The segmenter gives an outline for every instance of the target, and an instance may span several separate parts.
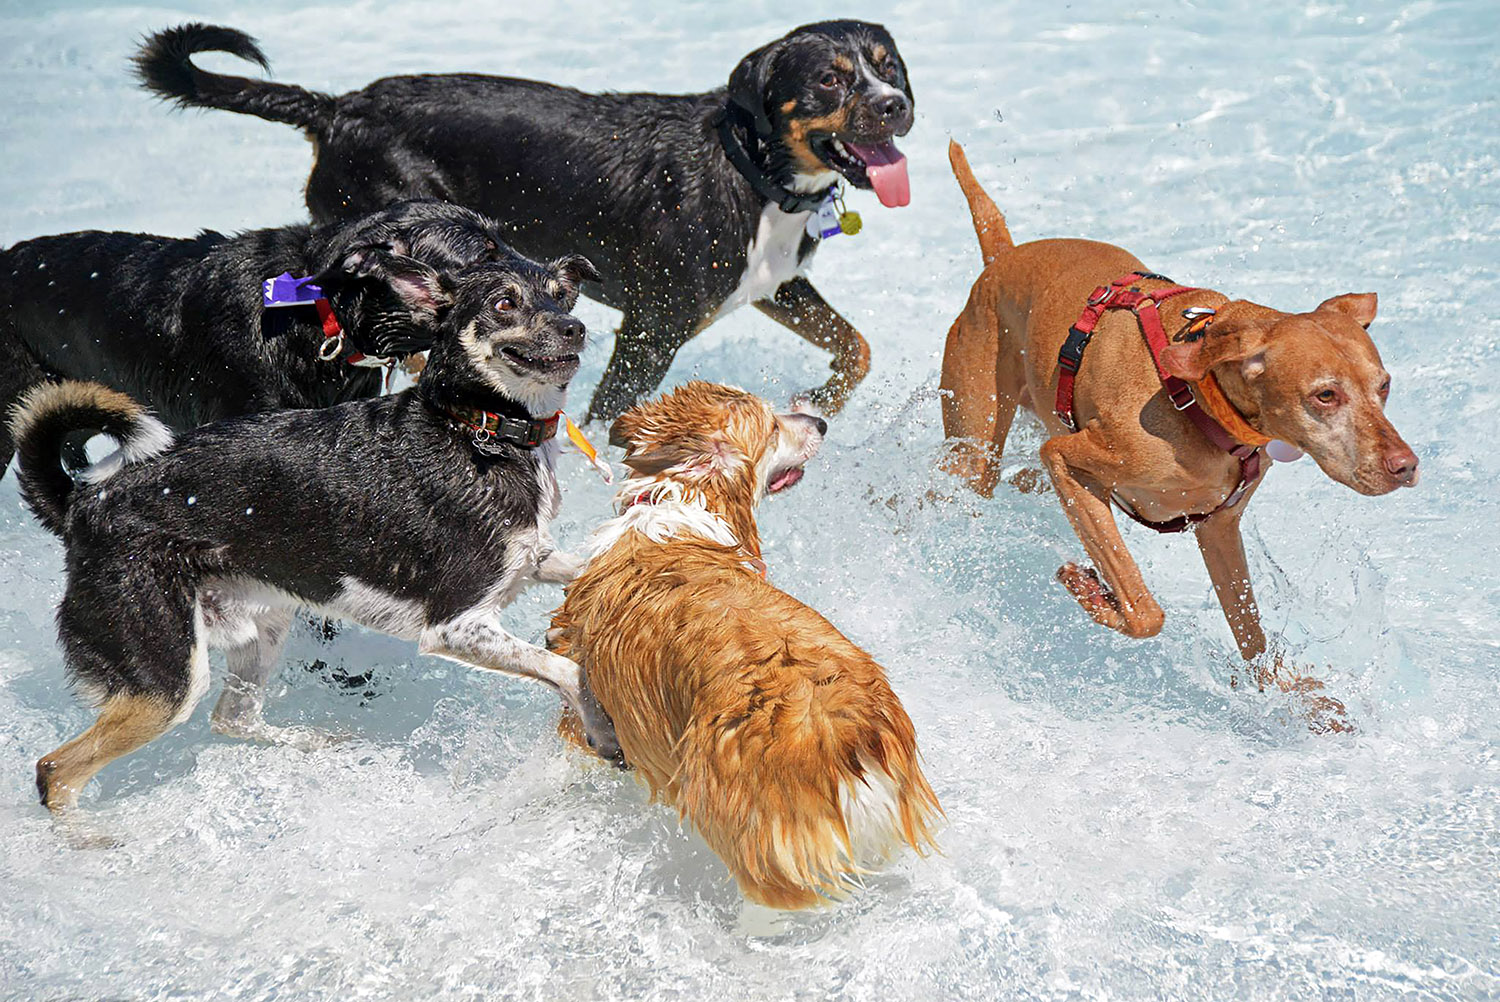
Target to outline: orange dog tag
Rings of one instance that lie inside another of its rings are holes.
[[[614,475],[610,466],[599,457],[596,449],[570,417],[564,414],[563,418],[565,422],[568,437],[573,444],[599,473],[606,484],[612,484],[614,480]]]

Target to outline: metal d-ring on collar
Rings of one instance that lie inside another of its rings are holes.
[[[789,214],[813,211],[825,201],[836,184],[812,194],[802,194],[791,191],[771,180],[760,167],[755,164],[735,131],[731,121],[732,109],[727,106],[718,116],[716,124],[720,140],[726,155],[735,168],[750,184],[757,193]]]

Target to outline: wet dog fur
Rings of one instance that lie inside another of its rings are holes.
[[[548,645],[584,666],[594,695],[611,715],[625,757],[658,798],[680,810],[725,862],[748,900],[775,908],[807,908],[839,898],[873,865],[903,843],[922,853],[930,847],[938,803],[920,768],[913,726],[877,663],[820,615],[766,581],[753,509],[765,495],[795,483],[821,443],[823,422],[805,414],[776,414],[764,401],[738,390],[695,381],[626,413],[613,424],[612,441],[624,446],[632,477],[619,492],[620,513],[590,539],[591,558],[555,615]]]
[[[239,414],[287,408],[323,407],[380,393],[380,370],[346,364],[348,354],[402,355],[428,348],[437,332],[412,290],[383,266],[390,255],[407,256],[443,272],[499,257],[503,242],[497,224],[467,209],[429,199],[403,202],[329,226],[294,225],[230,235],[207,231],[187,240],[135,233],[89,231],[30,239],[0,252],[0,415],[34,386],[62,379],[97,381],[125,393],[178,431]],[[345,353],[330,361],[319,360],[325,332],[313,306],[262,309],[262,281],[282,273],[317,277],[346,336]],[[13,447],[8,429],[0,429],[0,473],[11,462]],[[70,450],[70,461],[77,466],[81,455]]]
[[[1110,509],[1113,501],[1155,522],[1214,509],[1239,481],[1239,462],[1210,442],[1168,399],[1134,316],[1123,310],[1105,314],[1096,329],[1076,381],[1076,433],[1053,414],[1060,347],[1093,289],[1146,266],[1128,251],[1096,241],[1052,239],[1014,244],[1001,211],[977,183],[961,148],[952,142],[949,159],[970,207],[985,266],[949,333],[942,370],[943,421],[950,448],[943,465],[986,497],[998,483],[1001,456],[1018,406],[1033,411],[1051,437],[1041,448],[1041,460],[1089,557],[1103,574],[1068,563],[1058,577],[1093,620],[1132,637],[1150,637],[1161,631],[1165,617],[1131,556]],[[1375,293],[1336,295],[1306,313],[1288,313],[1204,289],[1169,300],[1163,316],[1170,342],[1161,359],[1168,373],[1195,384],[1212,373],[1230,403],[1260,434],[1292,444],[1309,454],[1331,478],[1365,495],[1379,495],[1418,482],[1417,458],[1383,413],[1391,379],[1367,330],[1377,313]],[[1242,657],[1250,662],[1267,651],[1241,538],[1240,519],[1262,476],[1239,501],[1196,525],[1198,546]],[[1178,311],[1190,306],[1216,310],[1201,337],[1190,337]],[[1268,664],[1257,676],[1284,689],[1310,684]],[[1144,277],[1142,289],[1171,284]]]
[[[190,62],[196,52],[225,51],[266,67],[255,40],[232,28],[191,23],[152,35],[136,57],[143,81],[156,94],[185,106],[220,108],[294,125],[306,133],[317,155],[305,192],[314,220],[331,221],[411,196],[444,197],[505,221],[510,244],[540,259],[575,250],[591,258],[607,277],[584,292],[624,313],[614,352],[589,409],[589,419],[611,419],[659,386],[680,346],[733,308],[748,303],[832,355],[830,379],[811,393],[812,404],[830,413],[838,410],[869,369],[869,346],[855,328],[827,304],[804,276],[817,243],[802,230],[808,213],[786,213],[757,193],[727,158],[715,125],[725,113],[759,167],[783,189],[816,193],[842,176],[856,187],[871,187],[865,165],[834,141],[874,144],[905,134],[913,124],[913,96],[904,63],[889,32],[878,24],[845,20],[804,25],[742,58],[724,87],[698,94],[588,93],[535,81],[471,74],[398,76],[337,97],[289,85],[205,72]]]
[[[321,409],[267,412],[211,423],[177,436],[135,400],[96,383],[64,382],[33,387],[13,412],[22,495],[42,523],[65,542],[67,581],[56,622],[70,677],[101,709],[94,726],[38,761],[37,786],[44,805],[63,812],[100,768],[184,721],[209,685],[207,650],[225,649],[230,675],[212,718],[215,731],[260,739],[289,737],[262,719],[263,691],[296,608],[307,608],[417,642],[421,652],[540,680],[558,688],[602,755],[617,754],[609,722],[588,695],[576,664],[509,634],[497,615],[524,586],[568,581],[581,562],[556,549],[548,528],[560,501],[554,470],[556,438],[535,448],[493,441],[484,446],[452,416],[458,408],[476,408],[519,419],[549,417],[560,407],[584,340],[584,326],[569,314],[579,283],[595,274],[584,258],[563,258],[545,267],[513,255],[451,277],[409,257],[385,255],[387,275],[409,286],[408,299],[437,333],[420,385],[403,393]],[[105,432],[121,447],[73,481],[60,463],[61,441],[79,428]]]

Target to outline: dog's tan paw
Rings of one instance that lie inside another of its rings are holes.
[[[1294,665],[1288,664],[1279,653],[1251,665],[1251,672],[1258,689],[1263,692],[1269,687],[1288,695],[1299,705],[1310,732],[1316,734],[1354,733],[1356,728],[1345,705],[1340,700],[1324,693],[1325,685],[1321,680],[1305,675]],[[1231,676],[1231,687],[1237,685],[1237,678]]]
[[[1095,569],[1070,562],[1059,569],[1056,575],[1057,580],[1064,585],[1084,609],[1095,621],[1114,629],[1124,631],[1125,623],[1117,597],[1100,579]]]

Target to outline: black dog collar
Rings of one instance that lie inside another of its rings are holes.
[[[562,415],[560,411],[546,419],[521,419],[475,408],[443,408],[448,415],[455,428],[472,432],[475,447],[482,449],[496,443],[508,443],[527,448],[535,448],[555,437]]]
[[[726,108],[719,116],[716,123],[721,143],[729,160],[757,193],[789,214],[812,211],[818,208],[826,199],[834,185],[814,194],[802,194],[791,191],[772,181],[754,162],[733,128],[730,109]]]

